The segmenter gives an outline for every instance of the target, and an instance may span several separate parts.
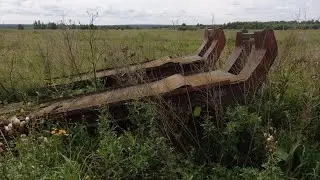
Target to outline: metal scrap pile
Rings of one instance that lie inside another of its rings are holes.
[[[27,116],[33,119],[59,118],[78,119],[91,113],[103,106],[108,106],[110,113],[116,116],[125,114],[123,107],[124,104],[131,101],[149,98],[150,99],[173,103],[180,106],[186,105],[191,106],[202,104],[208,101],[202,97],[211,97],[219,104],[226,104],[240,100],[245,98],[261,86],[267,74],[277,55],[278,48],[273,30],[257,31],[253,33],[239,32],[237,34],[235,46],[229,57],[221,68],[217,69],[216,64],[225,46],[226,42],[225,34],[222,29],[206,29],[203,43],[195,54],[190,56],[175,58],[163,58],[122,68],[101,70],[96,73],[95,77],[104,83],[104,90],[100,92],[82,94],[73,98],[65,99],[55,99],[40,105],[36,105],[31,108],[32,110]],[[20,132],[24,131],[29,119],[21,121],[15,117],[1,120],[0,125],[4,132],[10,134],[15,131]],[[79,87],[86,82],[91,80],[92,73],[83,73],[73,77],[74,83]],[[142,74],[134,85],[130,80],[130,77],[138,73]],[[58,89],[67,85],[65,84],[60,84],[50,87],[44,87]],[[4,114],[9,111],[0,110],[0,114]]]

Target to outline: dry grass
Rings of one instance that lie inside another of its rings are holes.
[[[91,35],[89,31],[79,31],[75,30],[59,31],[3,31],[0,37],[1,42],[6,42],[1,44],[1,59],[2,65],[0,68],[1,93],[2,97],[8,96],[8,94],[15,95],[21,98],[26,90],[42,86],[46,83],[45,79],[52,77],[67,75],[74,73],[88,71],[93,71],[94,68],[99,69],[118,66],[124,66],[131,63],[149,60],[169,55],[176,56],[187,54],[196,50],[200,43],[202,36],[201,32],[181,32],[175,31],[149,30],[111,31],[98,31],[94,32],[94,38],[91,44],[89,43]]]
[[[24,30],[26,31],[6,30],[2,30],[0,38],[2,43],[0,49],[0,60],[2,64],[0,68],[0,83],[1,81],[0,95],[6,99],[26,99],[27,90],[43,86],[48,82],[44,80],[54,77],[67,75],[79,72],[90,71],[106,68],[124,66],[132,63],[150,60],[170,55],[173,56],[179,56],[191,54],[196,50],[202,41],[203,31],[184,31],[162,30],[128,30],[118,31],[114,30],[104,31],[95,31],[93,36],[90,31],[67,30],[65,31],[52,31],[48,30],[42,31]],[[306,50],[312,52],[312,56],[318,56],[317,46],[320,40],[320,35],[315,31],[302,31],[296,36],[302,38],[301,43],[297,52],[301,52],[305,53]],[[227,47],[222,55],[220,65],[230,53],[235,40],[235,30],[226,31],[227,41]],[[283,31],[278,31],[276,34],[280,50],[284,49],[284,41],[289,36],[291,32]],[[283,58],[280,58],[283,62]]]
[[[19,159],[11,155],[4,156],[5,163],[12,165],[12,169],[3,168],[8,174],[9,179],[15,177],[20,173],[29,175],[29,179],[42,176],[47,173],[39,166],[32,171],[31,164],[42,164],[53,178],[58,176],[70,179],[70,175],[86,177],[87,173],[93,169],[100,172],[91,173],[105,175],[105,171],[111,169],[112,173],[107,175],[141,177],[145,172],[152,173],[161,170],[165,177],[180,175],[187,179],[202,174],[207,177],[221,173],[226,178],[232,170],[220,171],[215,164],[210,161],[233,166],[230,162],[235,161],[240,165],[246,166],[245,158],[254,159],[251,163],[260,168],[264,155],[259,148],[264,147],[263,133],[271,126],[276,127],[277,150],[289,151],[294,143],[299,142],[305,147],[300,164],[293,172],[288,168],[284,170],[286,176],[298,178],[318,178],[320,155],[318,146],[319,134],[319,110],[320,90],[319,85],[320,35],[318,31],[297,31],[277,31],[276,36],[279,47],[279,54],[264,86],[252,104],[247,104],[245,108],[239,107],[229,110],[225,118],[226,127],[217,128],[213,121],[216,117],[192,117],[193,122],[200,122],[204,128],[204,136],[195,136],[191,137],[200,153],[195,155],[186,150],[185,154],[191,155],[184,159],[178,159],[179,155],[167,151],[167,145],[163,145],[158,136],[154,139],[154,131],[148,129],[157,121],[165,134],[178,133],[183,130],[185,120],[189,117],[181,117],[178,111],[166,112],[162,115],[157,115],[160,108],[150,109],[150,105],[140,107],[134,104],[133,111],[129,118],[138,125],[138,132],[128,132],[121,136],[114,135],[108,127],[100,132],[103,136],[98,140],[89,136],[85,130],[83,132],[77,129],[70,133],[70,139],[67,143],[68,148],[61,148],[61,141],[45,133],[46,128],[40,128],[41,135],[48,136],[52,147],[46,146],[34,140],[29,135],[24,145],[22,139],[18,148],[22,154]],[[90,31],[33,31],[3,31],[0,37],[2,42],[0,49],[2,65],[0,69],[1,100],[22,99],[28,99],[27,89],[44,86],[46,78],[111,67],[123,66],[136,62],[154,59],[169,55],[176,56],[191,54],[197,49],[201,42],[203,31],[138,30],[110,31],[95,31],[93,36]],[[268,161],[265,165],[263,170],[243,169],[243,173],[234,170],[237,176],[245,179],[243,174],[266,177],[277,175],[279,166]],[[227,41],[227,46],[220,60],[220,65],[229,56],[235,40],[235,30],[226,31]],[[255,142],[245,155],[237,145],[250,140]],[[203,150],[204,158],[210,162],[202,166],[196,166],[194,159],[198,160]],[[84,171],[82,166],[87,164],[81,160],[87,158],[88,154],[93,160]],[[87,141],[100,143],[100,147],[88,146]],[[79,139],[84,142],[73,143],[79,133],[83,133]],[[18,166],[12,164],[24,164],[26,171],[21,171]],[[85,149],[89,147],[88,151],[84,153],[77,150],[78,146]],[[166,165],[162,163],[163,155],[168,158]],[[100,117],[101,123],[106,123],[109,119]],[[52,159],[53,164],[46,165],[47,159]],[[250,133],[249,138],[245,138],[242,133]],[[158,163],[155,170],[150,165]],[[29,173],[34,171],[39,174],[34,175]],[[52,170],[51,166],[56,167],[57,171]],[[192,114],[193,108],[187,113]],[[181,123],[174,127],[175,122]],[[128,148],[131,153],[126,155]],[[124,166],[128,171],[122,171]],[[94,159],[95,155],[100,158]],[[211,168],[206,170],[207,165]]]

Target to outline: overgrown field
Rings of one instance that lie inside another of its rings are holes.
[[[4,140],[8,150],[0,156],[0,179],[149,179],[320,179],[320,84],[320,31],[295,31],[275,31],[279,49],[279,54],[269,74],[268,79],[251,104],[236,104],[226,108],[226,112],[215,116],[205,116],[199,108],[190,112],[186,112],[186,116],[175,116],[175,112],[164,113],[154,104],[136,102],[130,105],[130,120],[136,125],[119,134],[119,128],[109,123],[109,115],[101,111],[99,127],[94,133],[83,124],[48,123],[32,128],[28,135],[11,140]],[[0,97],[1,103],[35,100],[34,91],[50,82],[54,77],[68,75],[110,67],[123,66],[140,61],[145,61],[170,55],[174,57],[191,54],[196,51],[202,40],[203,31],[152,30],[94,31],[60,30],[54,31],[29,31],[3,30],[0,34]],[[191,137],[174,133],[187,130],[167,125],[173,122],[182,124],[186,117],[200,124],[201,133]],[[230,53],[235,41],[235,31],[226,31],[227,45],[219,64],[223,63]],[[218,127],[217,117],[223,117],[224,127]],[[52,128],[66,130],[57,134]]]

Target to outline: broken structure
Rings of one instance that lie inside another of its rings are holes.
[[[92,112],[103,106],[108,106],[110,110],[117,109],[127,102],[149,98],[158,101],[169,102],[180,106],[188,105],[192,106],[207,103],[212,100],[216,103],[222,104],[244,99],[249,95],[254,92],[262,85],[271,66],[276,58],[278,49],[273,30],[265,30],[252,33],[238,33],[235,48],[221,69],[190,73],[185,73],[175,72],[166,74],[166,71],[161,71],[155,80],[140,84],[118,87],[102,92],[85,95],[70,99],[46,103],[42,108],[36,110],[30,114],[30,118],[41,118],[48,117],[52,118],[61,116],[69,118],[76,117]],[[209,51],[211,55],[210,47],[212,47],[212,42],[211,45],[202,58],[200,55],[202,51],[196,56],[167,61],[154,61],[138,66],[142,69],[161,67],[169,62],[179,64],[179,69],[184,70],[183,64],[205,59],[211,56],[205,56]],[[115,74],[115,70],[107,70],[111,74]],[[131,66],[134,71],[137,66]],[[104,71],[103,76],[109,76]],[[214,58],[212,62],[216,62]]]

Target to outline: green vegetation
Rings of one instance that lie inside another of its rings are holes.
[[[28,30],[22,31],[3,30],[0,38],[3,43],[0,48],[1,55],[0,60],[3,64],[0,68],[0,95],[2,102],[23,101],[30,101],[29,90],[32,89],[33,93],[39,88],[44,86],[49,82],[45,79],[50,79],[54,77],[67,75],[90,71],[97,69],[124,66],[137,62],[145,61],[170,55],[177,56],[189,54],[197,49],[202,40],[202,32],[188,32],[157,30],[109,31],[98,30],[86,31],[79,31],[72,29],[66,29],[57,31],[53,30],[37,31]]]
[[[68,22],[53,22],[45,23],[37,20],[32,24],[22,24],[27,29],[51,29],[53,30],[58,29],[62,29],[68,24],[67,26],[72,29],[80,29],[84,30],[91,29],[114,30],[136,29],[169,29],[192,30],[197,30],[212,26],[212,24],[199,24],[201,23],[193,24],[188,24],[184,23],[180,24],[166,24],[162,25],[146,24],[138,24],[116,25],[94,25],[93,23],[85,24],[81,24],[69,21]],[[273,21],[263,22],[259,21],[239,22],[232,22],[221,24],[215,24],[216,27],[220,27],[224,29],[263,29],[286,30],[293,30],[297,29],[302,30],[315,30],[320,28],[320,21],[312,19],[313,20],[295,21]],[[0,28],[5,29],[17,29],[18,25],[14,24],[0,24]],[[97,15],[96,14],[87,14],[92,17]]]
[[[62,22],[58,23],[50,22],[46,24],[38,20],[33,23],[33,29],[52,29],[50,30],[63,29],[66,25]],[[67,26],[72,29],[80,29],[84,30],[91,29],[95,29],[99,28],[97,26],[93,24],[85,25],[83,24],[77,25],[74,23]]]
[[[243,29],[241,28],[248,29],[270,29],[279,30],[298,29],[305,29],[303,30],[310,29],[319,29],[320,27],[320,21],[318,20],[310,20],[306,21],[300,21],[302,22],[294,21],[281,21],[261,22],[257,22],[259,21],[253,22],[233,22],[221,25],[220,27],[224,29]]]
[[[24,26],[20,24],[19,23],[18,28],[19,30],[23,30],[24,28]]]
[[[94,131],[81,122],[69,124],[62,121],[41,123],[25,136],[6,141],[7,151],[0,156],[0,179],[143,179],[293,179],[319,179],[320,174],[319,117],[320,110],[319,59],[320,36],[318,31],[312,30],[301,31],[297,30],[276,31],[279,48],[279,54],[262,89],[256,94],[253,101],[240,105],[236,104],[226,107],[225,113],[208,116],[201,107],[197,107],[190,112],[184,112],[178,115],[173,112],[167,112],[156,104],[149,102],[134,102],[128,105],[130,111],[128,120],[133,125],[124,129],[119,128],[121,123],[113,122],[105,109],[101,109],[98,129]],[[79,31],[72,29],[38,31],[28,30],[23,31],[11,30],[3,30],[1,34],[0,57],[0,95],[3,104],[14,101],[27,101],[34,100],[34,90],[43,86],[53,77],[110,67],[123,66],[136,62],[154,59],[169,55],[174,56],[186,55],[194,52],[201,42],[203,31],[147,30],[133,30],[115,31],[93,30]],[[229,41],[219,64],[223,63],[229,55],[235,40],[235,30],[225,31]],[[200,124],[198,133],[190,133],[184,124],[187,119]],[[68,135],[54,135],[50,133],[52,128],[65,129]]]
[[[320,29],[320,20],[313,20],[299,21],[276,21],[262,22],[258,21],[248,22],[233,22],[221,24],[217,24],[214,26],[226,29],[263,29],[286,30],[291,30],[295,29],[306,30],[313,30]],[[184,31],[187,30],[196,30],[203,29],[207,26],[213,26],[209,24],[203,25],[205,24],[187,25],[186,23],[169,25],[100,25],[86,24],[88,25],[82,24],[78,24],[73,23],[68,25],[72,29],[83,29],[81,30],[90,29],[113,29],[117,30],[132,29],[176,29]],[[47,24],[43,24],[45,23],[39,21],[35,21],[33,25],[33,29],[56,29],[64,27],[63,23],[54,23],[50,22]]]

